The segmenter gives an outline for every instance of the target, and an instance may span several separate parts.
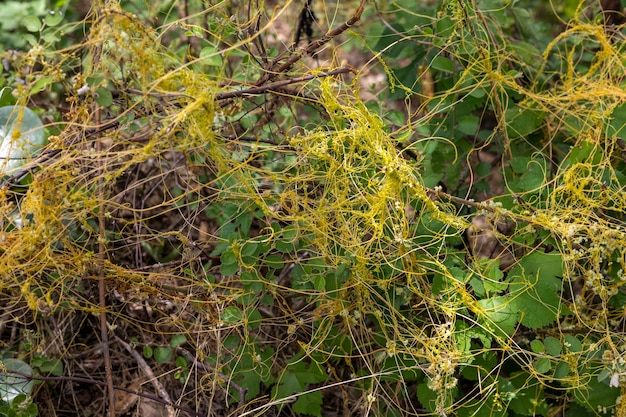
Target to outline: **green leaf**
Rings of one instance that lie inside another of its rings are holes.
[[[579,352],[582,351],[582,345],[578,338],[576,336],[570,335],[566,335],[565,338],[565,342],[567,345],[568,350],[573,353]]]
[[[592,410],[596,410],[600,407],[612,408],[615,404],[616,399],[620,394],[620,389],[618,388],[609,387],[608,381],[602,382],[598,381],[596,377],[586,379],[584,384],[577,384],[573,387],[574,399],[582,406],[588,407]],[[589,375],[596,372],[588,368],[579,369],[579,375]]]
[[[541,358],[536,361],[535,360],[534,366],[535,370],[540,373],[543,374],[547,373],[550,370],[551,366],[551,362],[549,358]]]
[[[611,115],[611,117],[608,125],[607,134],[608,137],[613,137],[617,136],[622,135],[623,130],[626,125],[626,103],[623,103],[617,106],[616,106]]]
[[[33,381],[17,374],[10,373],[10,371],[19,372],[28,375],[32,375],[32,368],[27,364],[21,360],[9,357],[5,357],[0,360],[0,366],[2,367],[2,371],[0,371],[0,401],[11,402],[20,394],[29,395],[33,387],[34,383]]]
[[[402,42],[402,38],[397,33],[403,33],[407,30],[400,24],[393,22],[390,27],[385,27],[382,32],[377,38],[377,42],[374,47],[376,51],[380,51],[385,55],[396,59],[401,53],[404,48],[408,46],[406,42]]]
[[[448,73],[452,73],[454,70],[454,66],[451,60],[447,58],[440,55],[438,55],[433,59],[431,63],[431,67],[442,72]]]
[[[482,316],[480,320],[484,325],[498,337],[503,337],[512,334],[517,323],[519,315],[513,304],[512,298],[508,296],[498,296],[485,299],[480,299],[477,303],[481,310]]]
[[[107,89],[103,87],[101,87],[96,90],[95,99],[95,100],[100,106],[104,107],[108,107],[112,104],[113,100],[113,98],[111,92]]]
[[[232,373],[234,376],[233,380],[239,385],[247,390],[245,397],[246,401],[250,401],[258,397],[262,383],[269,387],[273,382],[274,378],[271,369],[275,351],[269,347],[261,351],[255,343],[243,348],[244,350],[238,355],[238,359],[233,369]],[[239,403],[239,393],[233,388],[231,388],[232,399],[228,402],[235,403]]]
[[[54,81],[53,77],[48,76],[45,76],[38,78],[36,82],[32,85],[29,91],[31,95],[37,94],[38,93],[48,88],[48,86],[52,84]]]
[[[436,31],[437,35],[443,38],[449,37],[454,33],[455,27],[455,22],[447,16],[444,16],[436,21]]]
[[[529,30],[529,26],[532,27],[531,23],[533,22],[534,18],[529,11],[524,8],[516,7],[512,7],[511,11],[515,21],[517,29],[527,38],[533,36],[533,31]],[[523,62],[529,62],[524,60]]]
[[[418,385],[417,392],[418,399],[420,402],[428,412],[432,413],[436,412],[437,394],[428,388],[427,383],[423,383]]]
[[[548,353],[553,356],[559,356],[561,352],[561,344],[559,340],[551,336],[546,338],[545,337],[544,344]]]
[[[256,254],[259,244],[255,242],[246,242],[241,249],[241,255],[244,256],[248,256]]]
[[[155,361],[159,364],[162,364],[167,362],[172,358],[173,354],[172,349],[168,347],[158,347],[154,349],[154,357]]]
[[[457,124],[457,130],[466,135],[472,136],[476,134],[478,130],[479,126],[479,120],[477,116],[471,115],[467,115],[460,118]]]
[[[543,416],[547,415],[548,405],[545,398],[542,384],[536,383],[536,377],[524,371],[512,373],[509,379],[515,388],[515,396],[511,400],[509,404],[509,409],[522,416]]]
[[[86,83],[87,83],[89,87],[93,88],[98,87],[98,85],[104,81],[104,76],[100,73],[96,73],[86,77]]]
[[[231,276],[238,272],[239,270],[239,265],[235,263],[236,264],[224,264],[220,265],[220,274],[224,276]]]
[[[216,66],[221,67],[223,63],[223,60],[221,55],[217,48],[211,46],[207,46],[202,49],[199,57],[204,64],[211,66]]]
[[[181,334],[176,334],[178,335],[174,335],[170,341],[170,346],[173,348],[175,348],[182,345],[186,343],[187,341],[185,336]]]
[[[176,360],[175,361],[175,365],[180,368],[185,368],[188,366],[188,362],[186,358],[182,356],[177,356]]]
[[[499,358],[496,355],[493,350],[484,350],[474,356],[474,360],[472,364],[463,368],[462,371],[462,375],[469,380],[474,381],[483,380],[493,373],[493,370],[499,362]],[[483,344],[486,347],[491,345],[487,345]]]
[[[532,341],[530,345],[531,346],[531,350],[536,353],[542,353],[545,351],[545,347],[543,343],[540,340],[536,339]]]
[[[259,310],[255,308],[253,308],[246,311],[247,315],[247,326],[252,329],[256,329],[257,328],[261,325],[263,317],[262,316]]]
[[[531,191],[540,188],[545,181],[548,171],[548,164],[546,160],[537,154],[535,157],[520,156],[515,158],[510,161],[510,167],[515,175],[509,175],[509,186],[512,191],[517,192]]]
[[[238,271],[239,267],[237,255],[236,255],[231,245],[225,251],[221,253],[220,258],[221,265],[220,266],[220,271],[222,275],[229,276],[233,274]]]
[[[269,268],[278,269],[283,267],[284,261],[280,256],[276,255],[270,255],[265,258],[266,263]]]
[[[313,282],[313,283],[315,290],[319,291],[323,291],[325,289],[326,283],[326,279],[323,275],[318,275],[314,277]]]
[[[41,21],[37,16],[33,15],[28,15],[30,16],[27,16],[22,19],[22,23],[26,29],[30,32],[37,32],[40,30],[41,26]]]
[[[520,323],[534,330],[552,323],[557,319],[560,313],[560,292],[562,284],[560,277],[562,273],[562,259],[560,254],[556,253],[546,254],[538,251],[524,257],[520,262],[509,274],[512,278],[509,288],[512,309],[521,313]]]
[[[64,372],[63,369],[63,361],[54,359],[44,360],[43,364],[39,368],[41,372],[47,374],[51,374],[55,376],[62,376]]]
[[[484,268],[482,272],[483,272],[483,277],[482,282],[485,290],[488,294],[491,292],[499,292],[504,290],[508,288],[508,282],[502,282],[504,275],[502,271],[499,267],[499,263],[497,259],[489,259],[483,258],[479,260],[480,266]]]
[[[553,377],[558,379],[565,378],[569,373],[570,368],[568,363],[563,361],[560,361],[555,368]]]
[[[63,21],[64,15],[62,11],[49,11],[47,16],[44,19],[45,24],[50,27],[52,27],[56,26]]]
[[[458,410],[457,417],[508,417],[507,408],[502,406],[499,389],[487,391],[486,389],[486,394],[478,401],[472,401]],[[498,394],[498,398],[496,398],[496,394]],[[506,394],[502,395],[506,397]],[[439,416],[439,413],[435,414]]]
[[[6,173],[13,169],[18,168],[40,152],[41,148],[46,144],[46,140],[42,123],[36,113],[26,107],[18,106],[5,106],[0,108],[0,174]]]
[[[292,407],[293,411],[297,413],[322,417],[321,408],[323,401],[322,391],[317,391],[315,392],[309,393],[299,396],[295,403],[294,403]]]
[[[505,116],[506,126],[508,137],[511,139],[525,137],[537,130],[537,129],[543,122],[545,115],[543,112],[536,110],[526,109],[519,107],[506,110]]]
[[[230,324],[237,323],[241,321],[243,317],[242,311],[236,306],[228,306],[222,313],[222,322]]]
[[[308,389],[307,385],[311,383],[317,383],[325,381],[328,377],[323,367],[315,363],[308,364],[301,358],[296,357],[285,369],[281,375],[272,391],[274,399],[282,399],[287,398],[294,394],[300,394],[304,392]],[[299,395],[293,406],[296,411],[303,413],[317,416],[321,416],[321,392],[315,392]]]

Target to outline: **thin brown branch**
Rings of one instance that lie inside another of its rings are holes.
[[[113,379],[111,358],[109,346],[106,307],[106,281],[104,264],[107,252],[106,238],[105,203],[105,193],[104,174],[107,169],[102,156],[103,144],[101,135],[98,135],[95,146],[98,155],[97,162],[97,166],[98,170],[101,175],[97,183],[99,201],[98,224],[98,257],[97,262],[98,276],[99,317],[100,331],[104,361],[105,373],[107,385],[108,403],[108,416],[115,417],[115,395]],[[101,43],[96,43],[90,51],[92,62],[92,70],[97,69],[100,64],[102,49]],[[93,112],[95,125],[100,125],[102,118],[102,110],[98,104],[94,102],[93,107]],[[101,11],[96,2],[95,11],[96,15],[101,15]]]
[[[288,85],[308,81],[313,79],[331,76],[353,72],[355,72],[353,68],[347,67],[343,67],[334,70],[318,73],[276,82],[260,86],[257,86],[241,90],[230,92],[219,93],[215,96],[217,100],[222,100],[237,97],[262,94],[271,91],[280,89]]]
[[[310,43],[306,48],[295,51],[285,62],[280,65],[278,61],[274,61],[270,67],[266,71],[266,73],[253,85],[259,86],[263,85],[269,81],[277,75],[286,71],[303,57],[303,56],[312,54],[318,50],[327,43],[347,30],[359,21],[364,10],[367,0],[362,0],[352,17],[337,28],[329,32],[321,38]]]

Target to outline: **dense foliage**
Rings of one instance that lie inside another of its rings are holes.
[[[478,0],[342,2],[164,1],[95,1],[89,13],[82,2],[58,1],[50,11],[38,1],[5,2],[0,10],[17,18],[0,20],[3,64],[0,103],[7,115],[1,134],[0,252],[0,415],[206,415],[556,416],[626,415],[626,351],[624,307],[626,300],[626,144],[622,139],[626,119],[624,18],[619,1]],[[31,140],[41,129],[31,110],[43,121],[47,140]]]

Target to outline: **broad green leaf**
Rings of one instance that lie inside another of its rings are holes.
[[[10,372],[12,371],[17,372],[27,375],[32,375],[32,368],[27,364],[21,360],[9,357],[5,357],[0,360],[1,371],[0,372],[0,401],[11,402],[20,394],[29,395],[33,387],[34,383],[32,380]]]
[[[504,417],[508,416],[507,407],[502,406],[502,402],[498,390],[485,390],[485,395],[481,397],[479,401],[473,401],[459,408],[457,415],[459,417]],[[496,394],[498,394],[498,398],[496,398]]]
[[[568,363],[563,361],[560,361],[555,368],[553,377],[558,379],[565,378],[569,373],[570,368]]]
[[[242,256],[247,256],[256,254],[257,250],[259,246],[258,243],[254,242],[246,242],[241,249],[241,252],[240,252]]]
[[[482,267],[484,267],[483,271],[482,283],[487,294],[495,292],[499,292],[504,290],[508,287],[508,283],[502,281],[504,277],[503,273],[499,267],[499,263],[497,259],[489,259],[483,258],[478,261]]]
[[[417,392],[417,396],[420,402],[428,412],[433,413],[436,411],[437,394],[428,388],[427,383],[423,383],[418,385]]]
[[[172,358],[173,354],[172,349],[169,347],[158,347],[154,349],[154,357],[155,361],[159,364],[162,364],[167,362]]]
[[[613,111],[608,125],[607,134],[608,137],[613,137],[623,135],[623,131],[626,124],[626,103],[622,103],[616,107]]]
[[[95,99],[95,100],[100,106],[104,107],[108,107],[112,104],[113,100],[112,94],[108,89],[104,87],[101,87],[96,90]]]
[[[220,274],[224,276],[231,276],[238,272],[239,270],[239,265],[236,263],[232,264],[224,264],[220,265]]]
[[[539,328],[554,322],[560,314],[560,292],[562,284],[561,278],[562,270],[562,259],[560,254],[556,253],[545,254],[538,251],[524,257],[516,267],[510,271],[511,281],[509,288],[512,308],[521,314],[520,319],[521,324],[533,329]]]
[[[259,310],[255,308],[250,308],[246,310],[246,318],[247,322],[246,324],[249,328],[254,329],[258,328],[261,324],[262,322],[262,318],[263,318]]]
[[[1,90],[0,88],[0,106],[5,107],[3,106],[13,105],[16,101],[12,94],[12,89],[9,87],[4,86]]]
[[[280,256],[276,255],[270,255],[265,258],[265,262],[266,262],[268,267],[276,269],[278,269],[282,267],[284,263],[284,261]]]
[[[223,60],[221,55],[217,48],[211,46],[207,46],[202,49],[199,57],[204,64],[211,66],[222,66]]]
[[[531,342],[530,347],[531,345],[531,350],[536,353],[541,353],[545,352],[545,347],[543,343],[538,339],[535,339]]]
[[[525,8],[517,7],[512,7],[511,11],[515,21],[517,29],[527,38],[532,38],[537,35],[533,30],[534,17],[531,15],[530,11]],[[538,57],[534,57],[534,59],[529,57],[522,57],[524,63],[529,62],[529,63],[539,59],[540,55]]]
[[[40,30],[42,22],[41,21],[37,16],[33,15],[28,15],[30,16],[27,16],[22,19],[22,23],[26,29],[30,32],[37,32]]]
[[[233,380],[240,386],[247,389],[245,399],[248,401],[252,400],[258,396],[262,383],[269,387],[274,379],[271,368],[275,350],[269,347],[261,351],[256,343],[243,347],[237,355],[237,360],[233,368],[232,373],[234,375]],[[231,396],[230,403],[239,403],[239,394],[234,388],[230,388]]]
[[[375,50],[380,51],[386,56],[393,58],[396,58],[400,56],[404,48],[408,46],[408,42],[403,42],[402,38],[397,34],[406,32],[404,27],[400,24],[393,22],[390,27],[385,27],[379,37],[375,46]]]
[[[29,89],[31,95],[37,94],[38,93],[46,89],[54,82],[54,78],[50,76],[44,76],[39,78],[38,78],[36,82],[31,86],[30,91]]]
[[[498,296],[479,300],[478,304],[481,309],[481,314],[480,321],[491,331],[497,336],[501,337],[512,334],[516,326],[518,320],[519,314],[515,308],[511,297],[507,296]]]
[[[509,404],[509,409],[522,416],[543,416],[547,415],[548,407],[544,394],[543,385],[535,382],[536,380],[535,376],[525,371],[519,371],[511,374],[510,380],[515,388],[515,396],[511,400]]]
[[[550,370],[551,366],[551,362],[549,358],[541,358],[534,362],[534,367],[536,371],[542,374],[546,373]]]
[[[570,352],[574,353],[582,351],[582,345],[578,338],[576,336],[570,335],[566,335],[565,338],[565,343],[567,344],[567,348]]]
[[[181,334],[176,334],[175,336],[174,334],[170,340],[170,347],[175,348],[182,345],[186,343],[187,341],[185,336]]]
[[[241,321],[243,317],[243,314],[241,310],[236,306],[230,306],[226,308],[225,308],[223,312],[222,313],[222,320],[226,323],[230,324],[235,323],[237,323]]]
[[[50,27],[52,27],[56,26],[63,21],[64,15],[62,11],[49,11],[45,18],[44,19],[46,25]]]
[[[238,260],[236,255],[232,247],[229,247],[228,249],[221,254],[220,259],[221,263],[224,264],[237,264]]]
[[[601,162],[603,152],[598,146],[598,145],[590,141],[580,141],[577,146],[571,148],[570,151],[562,163],[562,169],[573,166],[578,163],[586,163],[597,164]]]
[[[473,357],[473,362],[469,365],[462,368],[462,375],[469,380],[473,381],[484,380],[487,376],[492,374],[493,370],[499,361],[499,359],[493,350],[483,350],[481,353]],[[482,345],[486,347],[490,345],[486,344]]]
[[[328,376],[323,367],[315,363],[308,364],[301,358],[297,358],[287,366],[279,378],[273,390],[273,398],[278,399],[287,398],[294,394],[303,393],[308,389],[308,384],[317,383],[325,381]],[[314,392],[297,396],[297,400],[299,412],[317,416],[321,416],[321,392]]]
[[[431,65],[432,68],[438,70],[442,72],[450,73],[454,72],[454,66],[451,60],[447,58],[440,55],[438,55],[432,60]]]
[[[0,174],[8,173],[10,171],[21,166],[30,159],[38,154],[46,142],[43,126],[38,116],[31,110],[25,107],[19,106],[6,106],[0,108]]]
[[[505,114],[506,127],[508,136],[511,139],[525,137],[537,130],[544,120],[545,115],[542,111],[520,108],[522,107],[516,107],[507,110]]]
[[[479,126],[479,120],[477,116],[471,115],[467,115],[460,118],[457,124],[457,129],[463,134],[471,136],[476,134],[478,130]]]
[[[321,408],[323,401],[322,391],[315,391],[317,392],[308,393],[298,396],[298,398],[292,407],[293,411],[297,413],[316,416],[317,417],[322,417]]]
[[[189,364],[188,360],[183,356],[177,356],[175,360],[175,365],[180,368],[186,368]]]
[[[525,63],[533,67],[539,67],[541,62],[541,54],[539,50],[533,45],[526,42],[519,41],[521,42],[514,42],[509,45],[516,55]]]
[[[553,355],[551,356],[556,356],[560,355],[561,351],[561,342],[557,339],[553,337],[549,336],[544,339],[544,344],[546,348],[548,354]]]
[[[606,407],[610,408],[614,406],[617,398],[620,394],[620,389],[618,388],[609,387],[608,381],[600,382],[596,377],[586,379],[585,384],[576,384],[573,388],[573,392],[576,402],[595,411],[600,407]],[[593,375],[595,371],[587,367],[578,370],[580,375]]]
[[[541,187],[546,180],[546,176],[549,175],[547,160],[538,155],[533,157],[522,156],[514,158],[510,162],[510,166],[515,175],[508,172],[507,171],[509,187],[512,191],[517,192],[532,191]]]
[[[45,359],[39,367],[39,369],[42,373],[51,374],[55,376],[59,376],[63,375],[64,369],[62,361],[57,359]]]
[[[436,20],[436,32],[438,36],[444,38],[448,37],[454,33],[455,27],[455,21],[446,16]]]

